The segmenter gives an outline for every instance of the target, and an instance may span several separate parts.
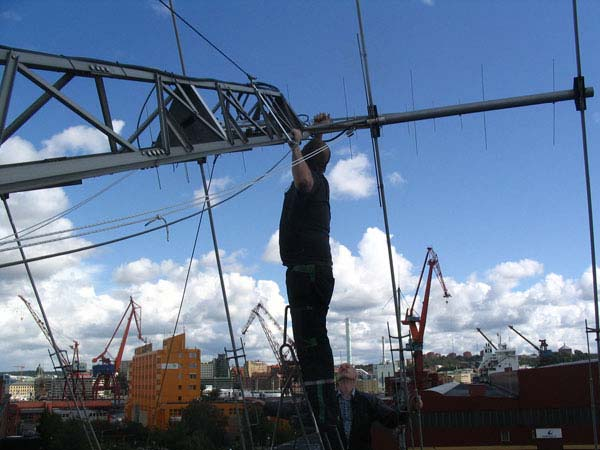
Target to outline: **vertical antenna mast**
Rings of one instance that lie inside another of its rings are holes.
[[[399,367],[402,378],[405,397],[408,402],[409,396],[403,349],[399,305],[399,301],[397,292],[393,259],[389,225],[382,172],[378,139],[380,135],[380,127],[375,121],[371,127],[371,136],[375,161],[375,165],[378,182],[380,200],[383,214],[387,245],[391,280],[399,344]],[[356,0],[356,5],[360,37],[361,59],[367,100],[367,104],[369,119],[376,119],[378,116],[377,108],[373,101],[364,34],[360,4],[360,0]],[[409,420],[409,424],[412,437],[412,421]]]
[[[399,337],[401,335],[400,314],[398,307],[398,300],[394,268],[391,242],[386,202],[380,162],[379,145],[378,141],[379,133],[379,126],[374,124],[371,128],[371,134],[375,157],[375,162],[379,184],[380,193],[388,251],[392,289],[394,301],[397,328]],[[367,100],[367,105],[370,118],[377,118],[377,108],[373,101],[370,82],[366,50],[365,46],[363,26],[359,0],[356,1],[359,29],[360,33],[361,53]],[[400,355],[400,368],[403,373],[405,371],[403,354],[401,350]],[[400,347],[402,347],[402,342],[400,338]]]

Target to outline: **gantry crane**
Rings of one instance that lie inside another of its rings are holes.
[[[114,401],[120,399],[120,389],[116,379],[119,372],[120,366],[132,319],[135,319],[138,339],[145,343],[147,341],[142,337],[141,330],[141,306],[134,302],[130,295],[129,303],[103,352],[92,360],[93,364],[101,360],[101,364],[93,365],[93,374],[96,378],[93,385],[92,395],[96,400],[100,391],[112,391]],[[119,349],[116,357],[113,362],[107,355],[109,348],[120,327],[128,313],[129,313]]]
[[[413,356],[415,371],[415,385],[420,392],[424,387],[423,347],[424,336],[429,303],[432,275],[434,270],[444,292],[443,297],[447,299],[451,296],[448,291],[444,281],[439,263],[438,257],[431,247],[428,247],[411,307],[407,310],[405,318],[402,323],[409,326],[410,337],[406,350],[412,352]],[[418,294],[425,270],[427,264],[429,268],[420,316],[415,311],[415,306]]]
[[[279,354],[280,345],[272,333],[263,315],[264,314],[283,336],[283,329],[275,319],[264,306],[260,301],[252,310],[246,324],[242,329],[242,335],[245,335],[249,327],[257,317],[259,321],[279,365],[281,366],[282,363],[280,353]],[[287,338],[287,342],[293,349],[295,345],[293,340],[289,337]]]
[[[547,343],[545,339],[539,339],[540,345],[538,346],[536,345],[511,325],[507,326],[514,332],[518,335],[529,344],[536,349],[541,360],[546,358],[550,356],[552,352],[548,348]]]
[[[480,328],[476,328],[476,329],[484,338],[491,347],[495,350],[497,350],[497,346],[486,336]]]

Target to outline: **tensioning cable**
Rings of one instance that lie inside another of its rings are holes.
[[[125,227],[141,223],[145,223],[157,217],[157,213],[164,212],[160,216],[161,219],[175,213],[187,210],[194,207],[203,202],[200,198],[157,209],[139,213],[120,218],[107,220],[93,224],[46,233],[22,239],[24,241],[33,240],[65,233],[93,228],[130,219],[142,218],[125,223],[109,226],[103,228],[36,242],[25,244],[21,243],[21,247],[24,248],[41,245],[114,230]],[[214,204],[213,207],[218,206],[234,198],[252,187],[261,181],[280,172],[275,170],[280,164],[289,155],[289,151],[281,158],[269,169],[263,174],[248,182],[239,185],[234,189],[227,189],[211,195],[210,197],[211,201],[227,194],[228,196]],[[326,149],[325,145],[309,153],[304,157],[292,162],[291,167],[299,164],[312,158]],[[19,247],[8,247],[0,249],[0,253],[16,250]],[[16,242],[15,239],[0,243],[0,247]],[[163,228],[178,222],[178,221],[164,223]],[[287,166],[279,171],[289,170]],[[137,233],[129,236],[134,237],[138,235]],[[195,215],[187,216],[189,219]],[[230,196],[228,192],[234,192]]]

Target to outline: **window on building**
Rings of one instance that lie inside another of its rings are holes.
[[[196,385],[188,385],[188,390],[196,390]]]
[[[178,401],[182,401],[182,396],[178,396]]]
[[[197,374],[195,373],[190,373],[189,375],[190,379],[195,379],[197,378]]]
[[[182,385],[178,385],[178,390],[181,390],[182,389]]]
[[[196,357],[196,353],[194,352],[190,352],[189,354],[189,358],[194,358]]]
[[[501,443],[509,443],[510,441],[510,431],[501,431],[500,435],[500,439]]]
[[[197,363],[195,362],[191,362],[189,365],[190,368],[197,368]]]

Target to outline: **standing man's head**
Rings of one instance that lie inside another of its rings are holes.
[[[306,144],[302,150],[302,156],[309,159],[305,160],[310,169],[318,173],[324,173],[330,159],[331,153],[329,147],[322,139],[322,132],[317,131],[312,139]],[[319,113],[314,116],[313,121],[313,125],[321,125],[331,123],[331,119],[328,113]]]
[[[302,150],[302,156],[309,159],[305,160],[310,169],[318,173],[324,173],[331,156],[329,146],[320,139],[314,139],[307,143]]]
[[[344,363],[339,366],[337,374],[338,389],[343,393],[351,393],[356,386],[358,375],[357,371],[350,363]]]

